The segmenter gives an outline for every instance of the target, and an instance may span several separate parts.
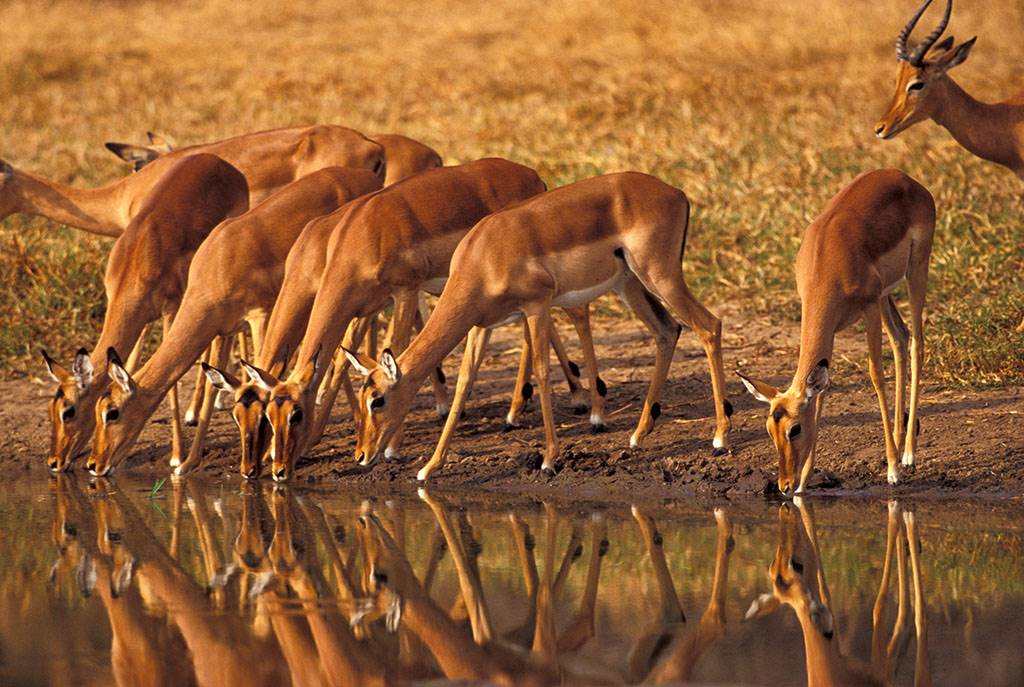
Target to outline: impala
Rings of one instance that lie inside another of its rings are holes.
[[[380,179],[368,170],[331,167],[319,170],[286,186],[243,215],[222,222],[200,246],[189,266],[187,283],[177,315],[159,348],[134,376],[115,357],[110,364],[115,386],[98,402],[96,415],[99,419],[91,465],[95,473],[102,475],[119,465],[163,397],[191,367],[205,348],[210,347],[212,359],[223,368],[229,351],[229,337],[248,321],[257,347],[261,339],[264,322],[282,286],[287,255],[306,223],[339,207],[350,200],[380,188]],[[182,462],[180,455],[171,455],[171,465],[179,475],[199,465],[212,411],[213,386],[208,388],[188,459]]]
[[[919,387],[923,353],[923,312],[936,213],[934,200],[926,188],[899,170],[889,169],[863,172],[830,201],[820,216],[807,228],[797,256],[795,268],[798,294],[801,300],[801,341],[796,372],[788,389],[782,391],[765,382],[739,375],[748,391],[758,400],[770,405],[766,427],[779,455],[778,488],[788,496],[800,477],[795,493],[803,493],[813,470],[817,434],[836,334],[863,318],[866,329],[869,359],[869,374],[879,400],[885,441],[888,483],[898,483],[898,451],[903,444],[904,420],[908,421],[902,461],[906,468],[914,465],[918,421]],[[890,424],[882,363],[882,326],[890,338],[895,360],[895,422]],[[905,279],[908,286],[912,327],[909,334],[890,293]],[[910,388],[909,419],[904,416],[908,337],[910,341]]]
[[[896,46],[898,65],[896,89],[888,110],[874,127],[878,138],[890,139],[920,121],[931,119],[948,130],[958,143],[977,156],[1008,168],[1024,180],[1024,92],[1002,103],[988,104],[977,101],[952,80],[947,72],[966,61],[973,47],[976,37],[957,45],[952,36],[937,42],[947,27],[952,9],[952,0],[947,0],[944,15],[937,27],[910,52],[908,48],[908,38],[917,22],[932,0],[925,0],[898,36]]]
[[[881,579],[872,614],[872,661],[868,664],[840,653],[840,643],[824,569],[821,561],[813,510],[798,497],[794,501],[796,513],[790,503],[783,503],[778,512],[779,546],[767,569],[772,591],[761,595],[753,601],[745,616],[745,620],[767,616],[785,605],[793,609],[800,624],[804,645],[807,683],[810,687],[838,685],[895,685],[895,674],[905,646],[907,599],[906,586],[913,586],[916,650],[913,681],[914,685],[932,685],[928,662],[926,605],[921,576],[920,547],[913,512],[902,512],[896,501],[889,503],[886,550]],[[898,613],[892,632],[887,634],[883,626],[888,601],[890,576],[894,550],[897,554]],[[906,559],[909,551],[910,575],[908,580]]]
[[[683,321],[699,335],[710,365],[716,417],[714,455],[726,453],[731,409],[724,395],[720,321],[693,297],[684,280],[682,266],[690,205],[682,192],[650,176],[632,172],[590,178],[546,193],[482,220],[468,233],[452,257],[451,275],[433,314],[409,348],[396,358],[386,350],[379,362],[354,354],[349,358],[366,377],[359,404],[366,409],[358,433],[356,453],[361,462],[372,462],[395,436],[424,377],[469,333],[452,407],[434,455],[416,476],[422,482],[443,463],[447,446],[470,389],[492,326],[522,314],[527,318],[547,439],[542,469],[552,475],[559,449],[555,434],[548,372],[550,307],[581,307],[609,290],[616,289],[657,338],[655,370],[638,424],[629,441],[635,448],[652,429],[660,411],[659,400]]]
[[[80,349],[70,372],[43,353],[47,367],[59,386],[50,402],[51,448],[47,461],[50,468],[59,471],[67,469],[75,458],[83,452],[95,426],[92,408],[107,388],[106,380],[95,380],[95,371],[106,367],[108,349],[128,350],[134,348],[148,322],[162,318],[165,334],[170,328],[186,287],[189,265],[195,252],[218,223],[247,209],[249,193],[244,177],[232,166],[213,155],[199,154],[179,160],[154,189],[135,218],[112,248],[106,267],[105,284],[107,307],[99,339],[91,355]],[[169,396],[172,419],[172,458],[181,456],[182,440],[176,389],[171,387]]]
[[[254,204],[282,186],[320,168],[333,165],[371,169],[384,179],[384,152],[380,145],[347,128],[335,126],[313,126],[260,132],[181,149],[162,156],[139,171],[100,188],[82,189],[64,186],[15,168],[0,160],[0,220],[14,213],[35,214],[93,233],[113,237],[119,236],[144,205],[148,194],[181,159],[199,153],[207,153],[218,156],[239,169],[249,184],[250,202]]]
[[[477,221],[485,215],[544,191],[544,184],[533,170],[505,160],[490,158],[462,165],[427,171],[349,205],[329,240],[327,263],[292,374],[273,388],[266,412],[272,431],[273,478],[287,480],[297,458],[321,432],[330,410],[326,399],[318,418],[314,418],[314,395],[327,366],[318,364],[320,351],[334,352],[351,320],[376,313],[389,300],[394,298],[396,320],[394,347],[403,349],[418,309],[418,291],[439,292],[448,278],[450,261],[456,246]],[[359,412],[364,422],[369,411],[376,412],[379,406],[369,407],[365,398]],[[416,382],[416,386],[442,362],[441,354]],[[393,452],[399,441],[397,429],[387,439]]]

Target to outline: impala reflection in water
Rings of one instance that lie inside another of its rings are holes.
[[[90,481],[62,474],[48,481],[17,481],[0,498],[4,554],[0,561],[0,679],[2,684],[351,685],[468,682],[509,685],[679,683],[778,684],[1020,684],[1022,531],[1013,514],[964,504],[801,501],[782,505],[761,501],[702,507],[692,503],[606,507],[426,493],[367,498],[244,484],[179,481],[157,489],[132,482]]]

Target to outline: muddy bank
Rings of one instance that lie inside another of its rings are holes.
[[[685,331],[678,346],[656,429],[641,449],[628,451],[628,438],[639,413],[653,361],[653,346],[639,322],[609,318],[594,318],[601,377],[608,383],[608,433],[593,435],[586,415],[573,415],[560,373],[552,372],[556,383],[555,405],[563,454],[558,475],[551,479],[538,472],[543,438],[538,402],[532,401],[522,429],[502,433],[518,354],[518,327],[497,331],[475,392],[455,436],[447,465],[431,479],[436,489],[479,490],[586,499],[634,500],[696,496],[724,497],[774,494],[776,456],[764,429],[765,407],[748,396],[731,371],[737,367],[784,387],[795,364],[799,327],[778,325],[726,315],[725,358],[729,396],[735,408],[730,455],[711,457],[713,418],[706,360],[693,335]],[[859,334],[846,332],[837,342],[832,381],[819,436],[818,470],[813,485],[823,493],[916,496],[974,495],[987,498],[1024,497],[1024,387],[970,390],[923,386],[918,465],[894,491],[886,486],[884,447],[876,397],[867,378],[865,350]],[[408,421],[402,459],[363,470],[352,461],[353,425],[343,400],[323,442],[299,463],[299,481],[321,485],[342,484],[365,490],[415,488],[415,472],[431,452],[441,429],[425,391]],[[49,442],[46,403],[53,385],[41,375],[1,382],[0,428],[6,440],[1,462],[9,468],[41,470]],[[169,447],[169,419],[162,407],[143,433],[126,468],[139,475],[164,475]],[[204,473],[211,476],[236,474],[236,430],[228,412],[218,412],[212,424]],[[572,358],[582,360],[568,326],[563,331]],[[445,365],[453,385],[458,359],[450,358]],[[187,375],[185,386],[190,389],[194,374]]]

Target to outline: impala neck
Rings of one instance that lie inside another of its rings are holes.
[[[823,359],[827,359],[831,364],[835,336],[841,314],[833,312],[828,306],[828,300],[834,300],[826,297],[814,300],[807,298],[802,304],[801,329],[801,338],[798,365],[790,388],[801,388],[813,368]]]
[[[1011,105],[983,103],[975,99],[950,78],[946,77],[935,84],[939,91],[936,96],[942,104],[933,115],[934,121],[947,129],[958,143],[976,156],[1008,167],[1016,171],[1021,169],[1022,163],[1015,136],[1015,130],[1024,120],[1024,107],[1016,107]]]
[[[14,178],[8,183],[13,185],[16,199],[13,211],[46,217],[54,221],[81,229],[88,232],[104,236],[117,237],[122,234],[127,220],[119,210],[120,188],[118,183],[95,189],[80,189],[56,183],[16,169]]]
[[[412,389],[418,389],[423,381],[466,336],[479,319],[480,306],[470,299],[460,299],[454,297],[447,300],[441,299],[419,334],[399,357],[398,362],[404,380],[407,379]],[[463,301],[456,305],[457,300]]]
[[[210,331],[208,321],[215,318],[190,316],[189,312],[181,311],[157,350],[139,371],[135,379],[140,397],[145,398],[150,407],[150,412],[154,411],[166,394],[193,365],[214,338],[218,332]]]

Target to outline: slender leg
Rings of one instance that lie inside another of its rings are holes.
[[[126,369],[133,374],[137,371],[142,352],[149,334],[151,323],[147,323],[143,328],[136,343],[131,352],[126,362]]]
[[[358,406],[348,375],[348,360],[343,359],[343,355],[335,359],[334,372],[328,388],[321,401],[321,405],[317,413],[313,430],[306,448],[310,448],[318,443],[322,437],[330,417],[331,411],[339,390],[344,386],[354,417]],[[362,318],[348,323],[342,345],[352,350],[359,346],[375,319],[375,315],[368,318]]]
[[[419,291],[410,291],[396,294],[395,299],[395,305],[392,319],[391,346],[394,354],[399,355],[408,345],[410,339],[415,318],[419,311]],[[385,459],[390,460],[397,459],[404,434],[403,429],[399,428],[390,441],[385,450]]]
[[[894,426],[895,430],[894,439],[898,451],[903,445],[906,400],[905,396],[907,377],[907,348],[909,333],[890,294],[885,300],[881,308],[883,325],[890,342],[894,357],[895,391],[894,418]]]
[[[517,375],[509,411],[506,417],[505,430],[516,428],[520,426],[519,419],[534,391],[530,379],[532,372],[532,354],[529,342],[529,327],[524,317],[522,322],[523,332],[523,341],[519,359]]]
[[[915,453],[919,422],[918,414],[920,397],[919,389],[924,351],[923,315],[927,286],[929,253],[925,251],[923,259],[913,267],[908,279],[908,286],[911,314],[911,335],[910,352],[911,364],[910,401],[907,438],[901,463],[908,468],[913,468],[915,461]]]
[[[555,430],[551,395],[549,362],[550,354],[550,334],[552,326],[549,307],[542,307],[539,313],[527,316],[533,352],[533,363],[540,389],[540,398],[546,437],[546,445],[542,468],[545,473],[553,476],[559,451],[558,439]]]
[[[890,484],[896,484],[898,480],[898,458],[889,416],[884,380],[881,346],[881,318],[880,309],[882,302],[870,304],[864,311],[864,317],[866,328],[869,359],[869,374],[878,398],[885,438],[887,465],[887,479]]]
[[[659,402],[669,370],[681,328],[671,317],[665,309],[643,286],[636,278],[628,278],[620,293],[622,297],[655,337],[656,349],[655,364],[646,398],[637,427],[630,438],[630,447],[634,448],[639,446],[643,438],[651,432],[661,411]]]
[[[446,385],[446,379],[443,371],[439,365],[434,374],[430,378],[433,393],[435,400],[435,409],[439,419],[444,420],[448,414],[449,408]],[[427,318],[426,311],[426,306],[422,292],[418,294],[414,325],[416,331],[421,331]]]
[[[466,399],[474,383],[490,334],[490,329],[475,327],[468,333],[453,401],[440,438],[431,459],[417,472],[417,480],[426,481],[433,472],[443,465],[450,440],[464,408]]]
[[[207,385],[197,429],[186,461],[175,468],[175,475],[182,475],[198,467],[201,463],[205,440],[213,410],[213,399],[216,389],[211,385]],[[229,336],[218,336],[212,343],[210,348],[214,366],[223,369],[229,359],[231,351],[231,341]]]
[[[570,393],[573,412],[579,415],[586,413],[587,405],[584,396],[585,390],[580,381],[579,367],[569,359],[560,336],[559,335],[553,321],[549,319],[550,325],[550,342],[560,366],[566,378]]]
[[[375,314],[369,318],[369,331],[367,347],[367,353],[372,359],[378,359],[379,318],[379,314]]]
[[[177,383],[170,387],[167,397],[171,415],[172,449],[169,461],[171,467],[174,468],[180,464],[183,452],[183,428],[181,423]],[[164,341],[166,339],[174,318],[174,314],[164,313],[162,323]]]
[[[604,412],[604,403],[608,388],[598,374],[598,368],[589,317],[589,306],[585,305],[575,308],[568,308],[564,310],[570,318],[577,332],[581,345],[590,393],[591,411],[590,417],[591,431],[597,433],[605,431]]]
[[[186,411],[184,421],[187,426],[194,426],[197,424],[205,391],[206,381],[206,377],[200,365],[198,369],[192,396],[189,406]],[[208,348],[203,354],[201,360],[211,365],[210,351]]]
[[[796,492],[798,494],[803,494],[813,472],[813,466],[815,461],[817,445],[811,447],[811,449],[801,471],[799,482]],[[820,419],[828,390],[826,389],[815,398],[815,426],[820,428]]]

